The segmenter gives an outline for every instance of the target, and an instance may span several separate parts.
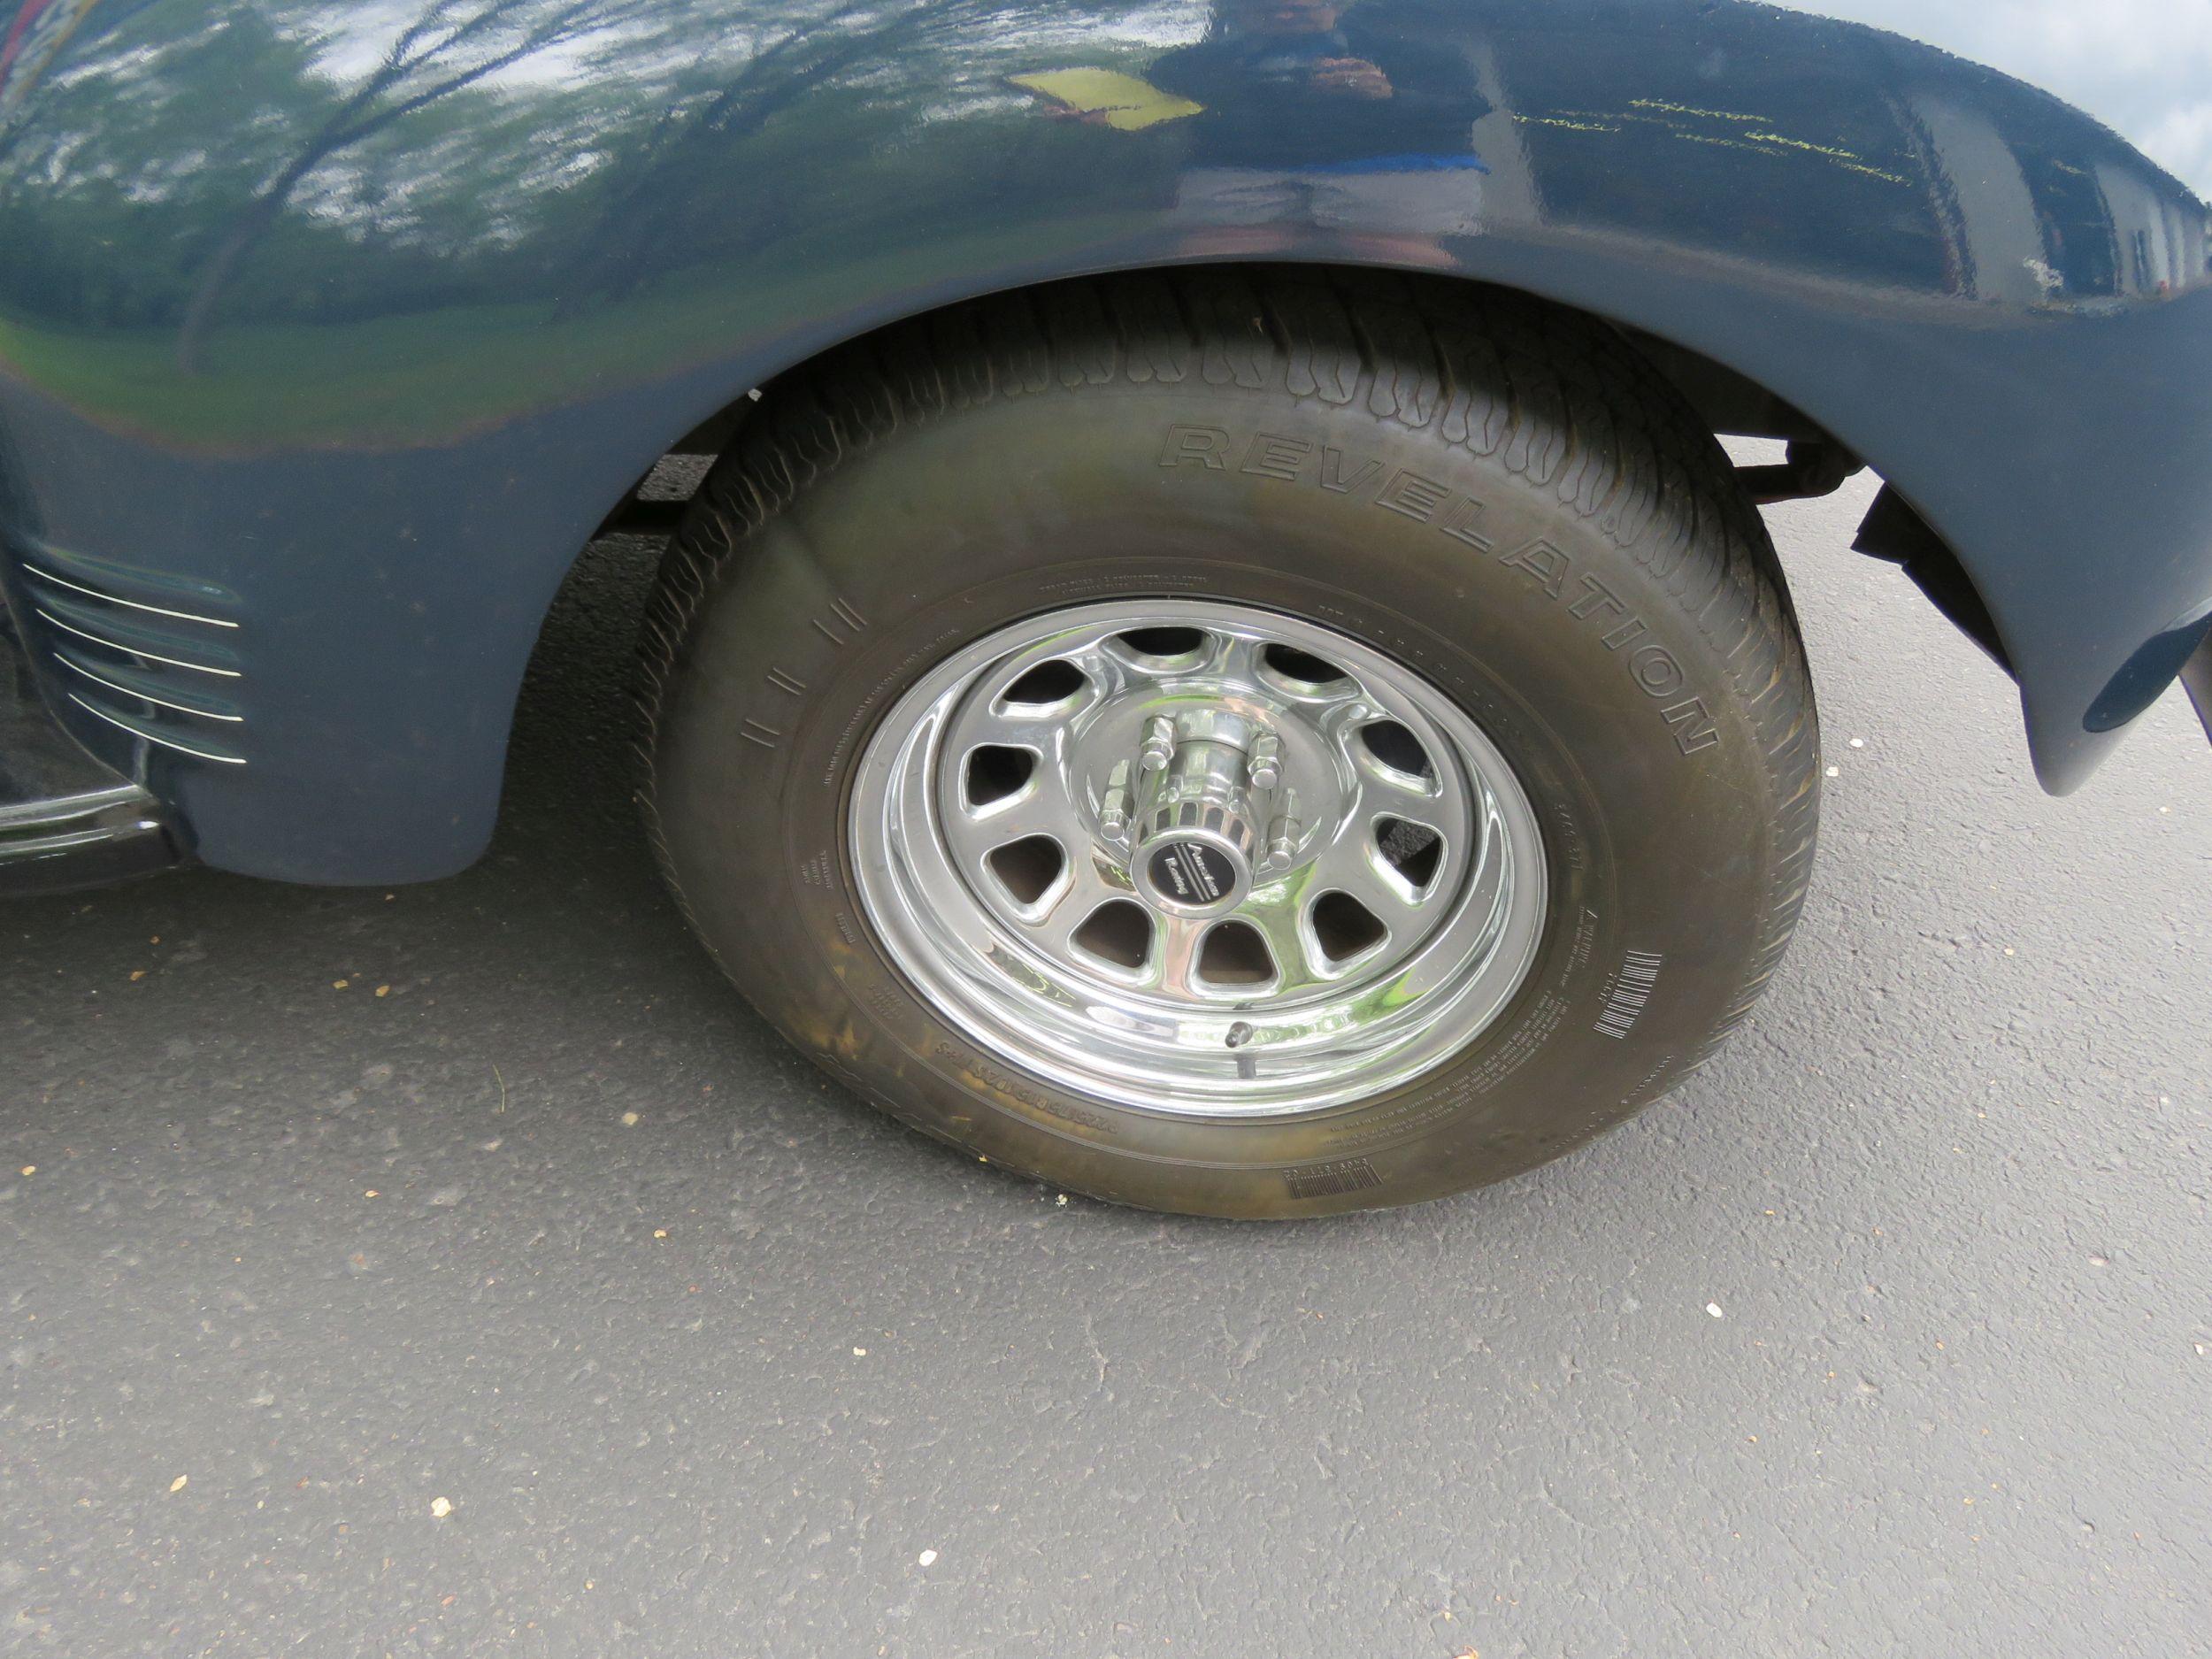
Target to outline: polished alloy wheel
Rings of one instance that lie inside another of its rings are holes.
[[[1534,809],[1497,749],[1448,698],[1416,673],[1344,634],[1300,619],[1227,602],[1160,601],[1049,612],[997,632],[940,663],[890,709],[863,754],[852,795],[849,850],[864,913],[893,962],[933,1006],[998,1058],[1116,1104],[1172,1112],[1272,1116],[1326,1109],[1412,1079],[1458,1052],[1494,1020],[1524,980],[1545,928],[1546,864]]]

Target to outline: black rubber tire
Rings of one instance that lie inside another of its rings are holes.
[[[1299,1217],[1431,1199],[1526,1170],[1622,1119],[1682,1079],[1744,1018],[1785,951],[1813,856],[1820,771],[1811,686],[1770,544],[1713,438],[1631,346],[1601,326],[1494,290],[1335,273],[1234,270],[1103,279],[996,297],[893,327],[777,383],[710,476],[671,553],[648,638],[649,827],[687,916],[729,977],[795,1044],[891,1114],[988,1160],[1101,1198],[1160,1210],[1232,1217]],[[1153,1113],[1066,1092],[977,1047],[914,995],[872,941],[847,868],[846,786],[874,719],[928,665],[1018,617],[1104,598],[1203,595],[1293,611],[1354,634],[1420,670],[1460,702],[1509,759],[1543,818],[1552,893],[1538,963],[1509,1010],[1455,1059],[1394,1094],[1311,1115],[1248,1121]]]

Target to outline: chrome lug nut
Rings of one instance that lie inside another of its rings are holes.
[[[1110,772],[1101,807],[1100,822],[1102,833],[1110,842],[1125,845],[1128,839],[1133,803],[1131,795],[1129,763],[1125,760],[1116,764]]]
[[[1165,716],[1155,716],[1148,723],[1140,758],[1141,767],[1147,772],[1156,772],[1165,768],[1172,758],[1177,743],[1177,730],[1172,719]]]
[[[1279,782],[1281,774],[1280,757],[1281,746],[1279,738],[1272,733],[1261,733],[1253,740],[1250,749],[1248,775],[1253,787],[1270,791]]]
[[[1297,803],[1294,792],[1286,791],[1282,800],[1282,810],[1270,821],[1262,869],[1271,872],[1287,867],[1294,858],[1302,827],[1295,816]]]

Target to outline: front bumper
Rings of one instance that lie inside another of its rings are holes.
[[[4,602],[0,599],[0,898],[66,891],[144,875],[178,863],[184,856],[183,838],[150,793],[90,758],[57,724],[38,695]]]
[[[180,862],[178,844],[143,790],[127,785],[89,794],[0,805],[0,898],[26,896],[100,886],[153,872]]]

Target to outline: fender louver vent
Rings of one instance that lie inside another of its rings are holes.
[[[27,597],[42,642],[59,670],[59,687],[72,703],[103,721],[157,748],[227,765],[247,764],[238,744],[246,715],[238,700],[246,676],[237,619],[226,616],[230,595],[196,586],[172,592],[145,573],[123,572],[46,548],[21,562]]]

